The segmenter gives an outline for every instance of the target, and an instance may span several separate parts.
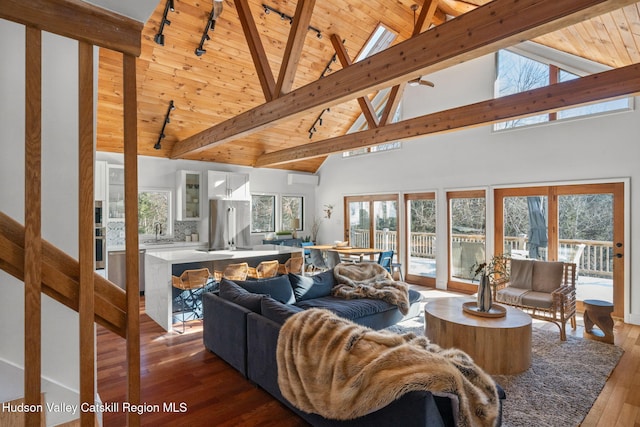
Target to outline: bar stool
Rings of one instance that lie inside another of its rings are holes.
[[[273,260],[271,261],[263,261],[259,263],[257,267],[253,268],[254,267],[248,267],[248,276],[255,279],[269,278],[277,276],[279,265],[279,260]]]
[[[180,291],[180,310],[182,321],[182,331],[177,333],[184,333],[185,329],[185,303],[190,300],[189,306],[190,311],[194,314],[195,318],[201,319],[201,299],[202,293],[209,282],[211,274],[208,268],[201,268],[203,269],[186,270],[178,277],[172,275],[172,286]],[[187,292],[187,297],[184,296]]]
[[[397,272],[399,278],[398,281],[404,281],[403,276],[402,268],[402,264],[400,263],[391,263],[390,267],[391,271],[390,272],[394,280],[396,280],[396,274]]]
[[[242,281],[246,280],[248,275],[249,269],[248,263],[244,262],[244,263],[231,264],[227,265],[223,271],[214,270],[214,277],[216,282],[220,282],[224,278],[231,280],[237,280]]]

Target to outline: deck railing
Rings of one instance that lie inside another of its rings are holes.
[[[564,254],[571,254],[578,245],[584,244],[585,248],[578,264],[580,275],[611,278],[613,274],[612,270],[613,242],[609,241],[603,241],[568,239],[560,239],[558,250],[562,259]],[[436,233],[411,232],[409,238],[410,256],[421,258],[435,258],[436,248]],[[396,231],[388,231],[376,230],[375,235],[375,247],[379,249],[394,250],[397,254],[398,236]],[[369,231],[365,229],[352,229],[350,241],[351,246],[358,247],[371,247]],[[518,251],[526,251],[528,247],[528,240],[526,236],[505,237],[505,248],[507,252]],[[475,235],[453,234],[452,238],[454,242],[485,242],[485,235]],[[544,258],[547,248],[539,248],[540,253]]]

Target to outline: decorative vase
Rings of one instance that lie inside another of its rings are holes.
[[[477,305],[478,311],[485,312],[490,311],[492,304],[492,300],[491,287],[489,283],[489,279],[486,274],[482,274],[479,285],[478,289],[477,298]]]

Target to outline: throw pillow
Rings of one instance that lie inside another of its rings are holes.
[[[318,274],[310,276],[301,276],[293,273],[289,273],[289,278],[296,300],[300,301],[322,297],[329,296],[332,288],[335,284],[333,270],[329,270]]]
[[[532,285],[533,263],[536,261],[530,260],[512,259],[511,264],[510,281],[509,286],[515,288],[532,290]]]
[[[239,286],[235,282],[223,278],[220,284],[219,296],[222,298],[244,307],[256,313],[261,313],[261,301],[264,295],[260,294],[252,293]]]
[[[291,284],[287,275],[282,275],[271,278],[254,280],[240,281],[235,281],[235,283],[250,292],[257,294],[264,294],[269,295],[276,300],[286,304],[294,303],[295,299]]]
[[[536,261],[533,268],[532,288],[534,291],[550,293],[560,287],[562,283],[563,272],[564,264],[561,262],[552,262]]]
[[[262,315],[271,320],[279,324],[283,324],[289,317],[298,312],[304,309],[291,305],[287,305],[275,300],[270,297],[266,296],[261,299],[261,307]]]

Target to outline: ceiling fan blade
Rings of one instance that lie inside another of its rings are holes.
[[[433,82],[425,80],[419,79],[418,82],[418,84],[431,87],[435,87],[435,84]]]

